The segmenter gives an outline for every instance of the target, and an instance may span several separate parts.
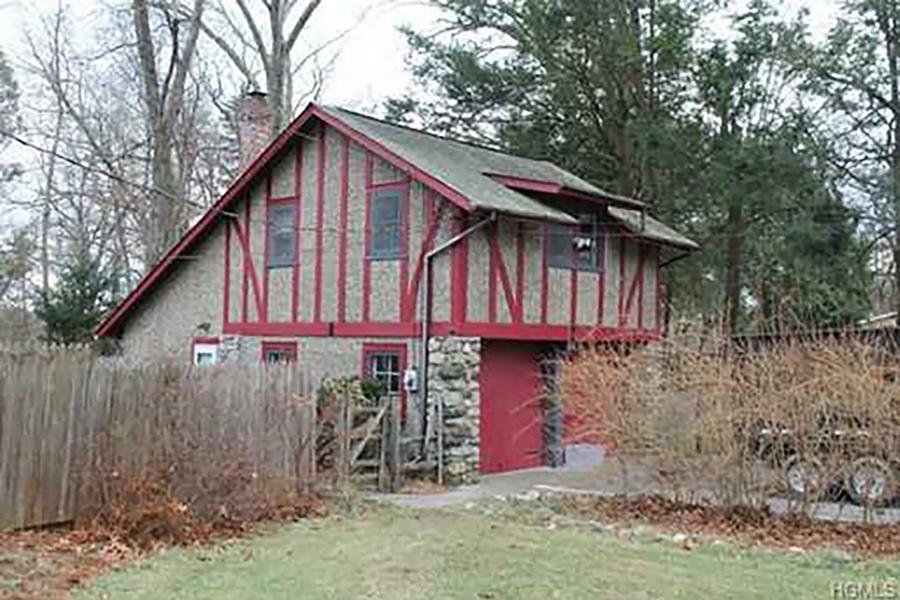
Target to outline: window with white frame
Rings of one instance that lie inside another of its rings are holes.
[[[204,341],[202,342],[195,342],[193,345],[193,364],[198,365],[209,365],[216,364],[218,360],[218,342]]]

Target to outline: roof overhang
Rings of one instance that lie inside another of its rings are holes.
[[[486,173],[484,174],[499,183],[514,190],[544,194],[605,204],[610,204],[638,210],[646,209],[646,204],[641,201],[613,194],[593,194],[570,188],[559,182],[526,178],[494,173]]]

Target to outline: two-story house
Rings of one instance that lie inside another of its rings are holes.
[[[198,362],[299,360],[316,377],[356,374],[374,376],[403,397],[408,435],[420,437],[435,429],[442,434],[447,474],[460,481],[475,473],[530,467],[542,462],[541,357],[574,341],[634,344],[650,341],[660,336],[660,267],[668,257],[697,249],[696,244],[649,216],[643,203],[609,193],[548,162],[521,157],[391,124],[341,109],[310,104],[275,140],[261,148],[252,142],[268,139],[264,95],[250,94],[239,113],[245,168],[228,190],[158,263],[100,326],[97,335],[117,338],[123,355],[136,360],[181,357]],[[426,426],[426,416],[437,412],[441,420]]]

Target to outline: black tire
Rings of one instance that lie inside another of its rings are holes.
[[[855,459],[846,469],[845,484],[845,489],[855,503],[860,505],[875,506],[883,505],[891,501],[895,494],[895,479],[892,468],[888,461],[876,456],[866,456]]]
[[[824,479],[824,469],[820,461],[814,457],[808,458],[795,454],[784,461],[783,469],[787,493],[795,500],[813,501],[818,499],[826,486]]]

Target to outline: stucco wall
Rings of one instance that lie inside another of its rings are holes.
[[[284,324],[293,321],[293,288],[297,288],[297,321],[303,323],[315,322],[317,258],[321,288],[319,320],[323,323],[359,323],[364,320],[363,307],[367,302],[371,322],[394,323],[401,321],[401,302],[410,288],[432,213],[442,215],[434,244],[440,244],[483,216],[465,216],[446,199],[419,182],[412,182],[404,212],[408,220],[408,250],[400,260],[366,260],[366,184],[406,181],[408,176],[331,128],[312,124],[230,208],[227,215],[246,233],[253,256],[246,257],[234,229],[230,237],[229,288],[224,294],[225,226],[221,221],[202,244],[176,267],[164,283],[147,298],[125,327],[122,347],[145,358],[159,356],[161,348],[184,351],[186,341],[197,335],[197,323],[210,323],[209,336],[223,336],[222,304],[227,293],[230,324],[261,322],[253,280],[247,274],[251,261],[270,324]],[[547,282],[544,286],[544,224],[501,217],[497,227],[499,249],[515,299],[522,304],[524,324],[567,326],[572,323],[571,270],[547,267]],[[468,323],[483,324],[491,321],[490,306],[495,303],[494,322],[505,325],[514,321],[501,280],[491,285],[490,226],[479,230],[468,239],[466,314]],[[603,326],[618,327],[620,299],[630,290],[619,290],[621,267],[624,263],[626,288],[638,273],[639,244],[631,238],[622,257],[622,230],[610,225],[604,236]],[[299,208],[297,267],[267,269],[265,257],[267,225],[266,203],[269,198],[292,198]],[[630,327],[653,328],[656,324],[656,249],[647,247],[642,296],[635,301],[625,323]],[[451,320],[453,252],[446,252],[433,261],[432,322],[447,323]],[[580,271],[577,276],[575,325],[590,326],[597,324],[600,285],[596,273]],[[339,314],[338,285],[342,268],[345,274],[344,317]],[[345,184],[347,193],[346,231],[341,230],[341,197]],[[342,238],[347,261],[340,267]],[[542,289],[546,289],[546,322],[542,302]],[[370,294],[363,298],[367,270]],[[317,237],[321,237],[321,257],[317,257]],[[140,331],[156,329],[154,335],[142,335]],[[321,219],[317,202],[322,191]],[[408,281],[400,281],[403,265]],[[417,322],[420,313],[416,309],[411,318]],[[521,269],[519,262],[520,243],[523,250]]]
[[[123,354],[129,358],[143,360],[162,360],[171,359],[191,361],[192,341],[195,337],[217,335],[222,331],[224,274],[222,259],[224,248],[224,224],[219,224],[208,237],[190,252],[190,257],[179,261],[176,267],[170,271],[162,285],[158,285],[142,302],[126,322],[121,341]]]

